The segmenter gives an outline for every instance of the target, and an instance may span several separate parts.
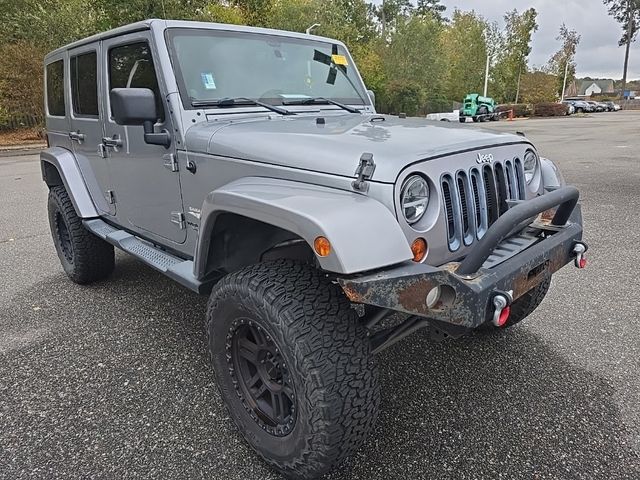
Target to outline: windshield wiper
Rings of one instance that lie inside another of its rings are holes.
[[[337,106],[351,113],[362,113],[359,109],[349,106],[337,101],[323,97],[312,97],[308,98],[300,99],[286,101],[282,101],[283,105],[293,105],[297,104],[301,105],[320,104],[328,104],[332,105]]]
[[[295,113],[280,107],[269,104],[261,101],[243,97],[229,98],[228,97],[217,100],[192,100],[190,104],[194,107],[202,107],[213,106],[222,108],[226,107],[230,107],[238,105],[256,105],[282,115],[295,115]]]

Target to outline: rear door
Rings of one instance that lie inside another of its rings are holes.
[[[175,140],[170,148],[144,143],[143,126],[121,126],[116,124],[111,114],[108,92],[113,88],[149,88],[155,93],[158,119],[154,127],[155,131],[174,131],[166,103],[166,90],[158,73],[149,32],[144,31],[102,41],[105,73],[103,80],[107,86],[106,93],[103,97],[104,110],[108,113],[105,123],[105,136],[111,142],[115,140],[120,146],[108,148],[109,165],[118,205],[118,223],[126,223],[150,238],[158,237],[182,244],[186,239],[186,232],[180,187],[180,181],[175,160]]]
[[[70,101],[69,116],[69,136],[78,164],[95,204],[100,212],[115,216],[115,204],[113,198],[113,189],[107,161],[103,156],[100,149],[103,135],[103,112],[99,100],[101,69],[99,61],[100,55],[100,43],[95,43],[69,51],[69,75],[69,85],[68,89]]]

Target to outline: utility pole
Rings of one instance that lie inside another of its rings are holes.
[[[625,55],[623,71],[622,86],[622,92],[623,98],[626,87],[628,65],[630,46],[632,40],[632,36],[634,13],[634,8],[633,6],[634,0],[628,0],[629,10],[629,16],[627,25],[626,42]]]
[[[486,97],[488,92],[488,79],[490,64],[491,55],[489,54],[488,53],[487,58],[485,73],[484,90],[483,96]]]
[[[567,80],[569,63],[570,62],[570,58],[569,56],[566,60],[564,76],[563,85],[561,96],[561,102],[562,100],[563,102],[565,93]]]

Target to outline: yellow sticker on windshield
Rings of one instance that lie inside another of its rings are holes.
[[[339,65],[348,66],[348,62],[346,56],[342,55],[334,54],[331,57],[333,63],[337,65]]]

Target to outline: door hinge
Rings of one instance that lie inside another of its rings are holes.
[[[360,162],[355,173],[357,179],[352,182],[352,187],[356,190],[364,192],[368,192],[369,186],[367,180],[372,178],[376,166],[374,162],[372,153],[363,153],[360,158]]]
[[[177,225],[180,230],[185,229],[186,225],[185,221],[185,217],[183,213],[181,212],[171,212],[170,219],[171,223],[173,223]]]
[[[114,192],[111,190],[107,190],[105,193],[107,202],[112,205],[115,204],[115,199]]]
[[[175,157],[175,154],[171,153],[163,155],[164,164],[164,167],[168,169],[172,172],[178,172],[179,168],[178,163]]]

